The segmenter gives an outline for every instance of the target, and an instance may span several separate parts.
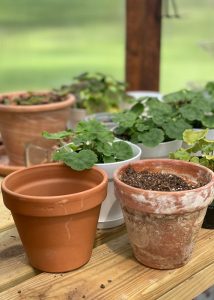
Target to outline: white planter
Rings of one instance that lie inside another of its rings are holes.
[[[182,147],[182,140],[174,140],[172,141],[160,143],[158,146],[152,147],[154,148],[144,146],[143,144],[138,144],[138,145],[141,149],[142,150],[141,159],[154,158],[168,158],[170,152],[173,152]]]
[[[110,129],[114,128],[117,125],[113,122],[112,117],[112,113],[106,112],[99,112],[101,113],[97,113],[89,115],[84,118],[84,120],[89,121],[87,120],[95,119],[101,122],[107,127]]]
[[[75,127],[79,121],[83,120],[86,116],[87,114],[85,109],[75,108],[71,108],[69,122],[68,120],[67,127],[70,128],[75,128]]]
[[[206,137],[208,140],[214,140],[214,129],[209,129],[207,134]]]
[[[124,223],[123,213],[122,212],[119,201],[116,198],[114,192],[113,174],[117,168],[130,162],[132,162],[140,159],[141,153],[141,148],[136,145],[128,142],[126,142],[130,144],[132,148],[134,153],[133,157],[127,160],[113,163],[100,164],[96,164],[96,166],[100,167],[102,169],[107,172],[109,180],[108,183],[108,187],[107,196],[101,206],[101,209],[97,227],[100,229],[103,229],[115,227],[120,225]]]
[[[162,94],[158,92],[154,91],[128,91],[127,94],[137,99],[141,97],[155,97],[159,99],[160,101],[162,98]]]

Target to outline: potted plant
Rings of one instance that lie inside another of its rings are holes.
[[[174,111],[172,109],[168,104],[160,102],[157,98],[145,97],[140,99],[127,111],[125,111],[115,114],[114,120],[117,124],[117,126],[114,130],[115,135],[120,138],[127,140],[139,145],[142,150],[142,158],[161,157],[167,157],[169,152],[174,151],[181,146],[182,133],[187,128],[192,128],[181,116]]]
[[[208,82],[202,89],[198,90],[188,90],[184,89],[176,92],[165,95],[163,98],[164,103],[166,103],[171,106],[172,110],[180,113],[182,117],[192,128],[199,129],[209,128],[210,129],[207,134],[207,138],[214,139],[214,82]]]
[[[62,164],[51,163],[49,164],[42,164],[22,169],[12,173],[5,178],[2,183],[2,191],[4,204],[11,212],[25,250],[27,254],[30,264],[37,269],[48,272],[64,272],[78,268],[89,261],[92,252],[101,202],[105,199],[107,188],[107,175],[103,170],[93,167],[89,170],[78,172]]]
[[[115,188],[115,192],[121,204],[123,211],[129,239],[135,256],[138,261],[147,266],[157,269],[171,269],[181,267],[189,261],[197,236],[205,215],[207,207],[212,202],[214,191],[214,173],[209,169],[200,165],[184,161],[169,159],[148,159],[128,164],[118,169],[114,175]]]
[[[114,77],[98,72],[86,72],[75,77],[71,84],[61,86],[59,89],[55,90],[58,94],[64,96],[70,94],[70,93],[75,95],[76,99],[75,107],[72,109],[71,116],[71,127],[74,127],[79,121],[84,119],[86,115],[91,114],[103,112],[107,113],[118,111],[123,103],[128,101],[132,98],[126,94],[126,86],[124,82],[116,80]]]
[[[203,130],[197,130],[199,131],[191,130],[185,130],[183,134],[183,138],[184,142],[188,145],[188,148],[181,148],[174,152],[170,153],[170,158],[174,159],[183,160],[200,164],[205,166],[214,172],[214,140],[210,140],[206,139],[207,134],[209,129],[205,129]],[[214,229],[214,199],[208,207],[204,220],[202,227],[207,228]]]
[[[113,133],[104,125],[95,119],[87,121],[80,121],[77,125],[75,130],[69,130],[52,134],[47,133],[49,132],[43,132],[43,137],[50,139],[58,139],[60,143],[58,148],[53,155],[53,160],[64,162],[67,165],[76,170],[83,170],[92,167],[93,165],[97,166],[107,172],[108,176],[108,190],[106,198],[102,204],[98,224],[98,228],[111,228],[122,224],[124,220],[120,205],[114,194],[113,185],[113,174],[116,169],[128,162],[134,161],[140,158],[141,150],[138,146],[128,142],[117,140],[115,140]]]
[[[69,120],[70,107],[74,104],[75,98],[71,95],[64,97],[62,97],[52,92],[15,92],[11,93],[6,93],[0,94],[0,130],[2,137],[3,143],[10,161],[11,165],[16,165],[25,166],[25,145],[36,139],[41,140],[41,132],[46,129],[52,132],[65,129],[68,118]]]

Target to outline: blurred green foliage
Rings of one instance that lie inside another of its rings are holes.
[[[92,72],[97,71],[112,75],[119,80],[124,80],[125,19],[125,0],[114,0],[36,0],[1,0],[0,7],[0,91],[43,89],[53,88],[69,82],[72,77],[86,71]],[[181,19],[164,19],[162,29],[161,74],[161,92],[170,92],[182,88],[187,84],[203,84],[207,81],[213,80],[214,56],[212,48],[214,21],[213,15],[214,1],[210,0],[179,0],[177,2]]]

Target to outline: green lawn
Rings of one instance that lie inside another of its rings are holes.
[[[120,79],[124,79],[124,72],[125,0],[71,0],[1,0],[0,19],[0,91],[20,90],[25,89],[29,90],[56,87],[63,83],[69,82],[72,77],[84,71],[100,71],[111,74]],[[192,82],[200,84],[213,79],[214,61],[214,55],[202,49],[199,45],[203,41],[214,42],[213,32],[214,22],[212,10],[214,6],[214,0],[188,0],[177,0],[182,19],[164,19],[162,29],[161,92],[167,92],[181,88]]]

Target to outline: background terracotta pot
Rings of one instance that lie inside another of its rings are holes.
[[[54,132],[64,130],[66,127],[67,122],[70,116],[70,108],[76,99],[70,94],[67,99],[61,102],[49,103],[51,104],[25,106],[21,105],[6,105],[0,104],[0,130],[2,137],[3,143],[6,149],[11,165],[25,165],[25,148],[26,144],[36,140],[37,139],[43,139],[41,135],[42,131],[47,130],[45,131]],[[18,96],[27,94],[26,92],[16,92],[12,93],[8,93],[0,94],[0,99],[6,96],[10,98],[18,97]],[[49,92],[37,92],[38,95],[44,94]]]
[[[122,172],[127,168],[127,165],[117,170],[114,176],[116,194],[120,201],[123,211],[128,234],[135,257],[142,263],[150,267],[160,269],[171,269],[180,267],[186,263],[190,258],[195,241],[205,215],[207,207],[212,202],[214,191],[214,175],[212,171],[199,165],[177,160],[163,159],[151,159],[149,160],[143,160],[130,164],[135,170],[140,171],[146,170],[154,172],[169,173],[180,176],[185,179],[195,182],[201,181],[207,183],[203,186],[193,190],[170,192],[151,191],[132,187],[124,183],[120,180]]]
[[[15,172],[9,175],[3,180],[2,185],[3,200],[7,208],[11,210],[14,220],[27,255],[32,266],[41,270],[49,272],[62,272],[71,270],[79,267],[88,262],[91,255],[94,241],[101,203],[106,198],[107,186],[107,176],[104,171],[95,167],[89,170],[79,172],[60,164],[51,163],[23,169]]]

